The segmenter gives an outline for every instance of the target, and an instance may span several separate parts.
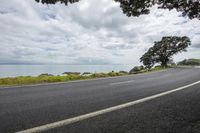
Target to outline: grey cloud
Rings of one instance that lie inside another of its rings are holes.
[[[195,48],[199,48],[200,50],[200,43],[195,43],[197,44],[193,44],[194,49]]]
[[[73,22],[77,23],[85,28],[98,31],[99,30],[102,28],[110,29],[114,30],[119,28],[126,24],[128,19],[126,16],[122,15],[120,9],[119,11],[119,7],[111,7],[107,9],[103,9],[107,6],[106,4],[108,3],[101,2],[100,1],[98,6],[92,6],[96,4],[96,1],[90,1],[89,6],[90,6],[90,10],[83,10],[83,11],[77,7],[76,7],[70,11],[72,20]],[[101,11],[104,10],[106,11]],[[81,2],[80,4],[82,4]],[[120,16],[120,20],[119,18]]]
[[[120,49],[118,50],[129,49],[133,48],[133,46],[124,44],[113,44],[111,45],[103,46],[103,48],[113,50]]]
[[[0,3],[0,50],[0,63],[20,63],[43,64],[47,63],[70,64],[128,64],[138,62],[140,56],[156,41],[160,40],[162,36],[171,35],[186,35],[192,38],[192,49],[189,49],[187,53],[191,56],[197,57],[199,48],[200,36],[199,31],[200,21],[195,20],[187,20],[187,18],[179,17],[179,13],[174,11],[162,10],[156,10],[153,8],[151,14],[135,18],[133,17],[127,17],[122,12],[118,4],[110,0],[97,1],[99,0],[83,0],[80,2],[72,5],[66,6],[59,4],[49,6],[36,3],[34,0],[7,0]],[[194,55],[194,48],[196,52]]]
[[[115,53],[111,53],[115,56],[119,56],[123,57],[125,55],[121,53],[113,52]]]
[[[90,58],[85,57],[81,57],[77,59],[76,60],[76,64],[86,64],[90,65],[94,64],[99,65],[104,64],[104,65],[108,64],[112,64],[110,62],[104,59],[95,59],[90,57]]]

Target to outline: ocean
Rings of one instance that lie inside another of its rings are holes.
[[[63,72],[82,72],[80,73],[87,72],[102,72],[121,71],[129,71],[135,65],[0,65],[0,78],[8,77],[25,76],[37,76],[43,73],[47,73],[55,75],[62,75]]]

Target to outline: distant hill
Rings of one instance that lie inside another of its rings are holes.
[[[200,66],[200,59],[186,59],[177,63],[179,64],[177,65],[189,65],[196,66]]]

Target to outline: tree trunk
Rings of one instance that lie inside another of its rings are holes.
[[[161,65],[163,68],[167,68],[167,62],[165,61],[164,60],[161,64]]]

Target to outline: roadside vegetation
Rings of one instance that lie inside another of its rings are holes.
[[[46,83],[63,82],[78,80],[92,79],[99,78],[107,77],[122,76],[128,75],[128,71],[127,73],[123,72],[111,72],[107,73],[93,73],[89,75],[84,75],[72,74],[61,76],[54,76],[50,74],[42,74],[38,76],[22,76],[16,77],[0,78],[0,86],[9,86],[22,85],[39,84]]]
[[[185,59],[185,60],[178,62],[177,66],[178,65],[182,65],[187,66],[187,65],[192,66],[200,66],[200,59]]]
[[[157,66],[149,70],[147,70],[143,67],[139,66],[141,67],[139,69],[135,69],[138,67],[136,66],[129,72],[124,71],[116,72],[100,73],[92,73],[85,75],[84,73],[82,74],[77,74],[75,73],[61,76],[59,75],[55,76],[51,74],[45,73],[47,74],[42,74],[38,76],[24,76],[14,77],[0,78],[0,86],[15,86],[26,85],[39,84],[48,83],[65,82],[79,80],[93,79],[100,78],[112,77],[121,76],[126,76],[132,74],[136,74],[148,72],[161,70],[164,69],[160,66]]]

